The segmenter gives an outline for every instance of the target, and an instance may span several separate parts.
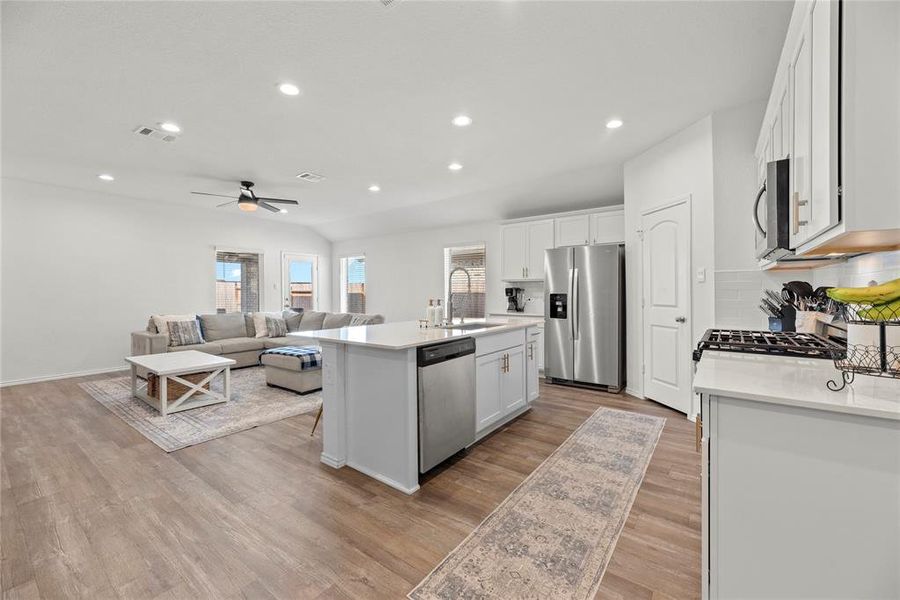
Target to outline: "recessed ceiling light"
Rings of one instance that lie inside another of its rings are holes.
[[[463,167],[460,163],[456,162],[454,162],[448,165],[448,169],[452,171],[458,171],[462,169]]]
[[[452,124],[458,127],[465,127],[471,125],[472,121],[472,118],[466,115],[458,115],[452,120]]]
[[[368,189],[371,192],[378,192],[381,190],[380,186],[376,185],[372,184],[374,185],[369,186]]]
[[[284,214],[288,212],[287,209],[282,208],[282,209],[279,210],[279,214],[280,213]]]
[[[171,122],[163,122],[159,124],[159,125],[162,130],[172,133],[177,133],[181,132],[180,126],[175,123]]]
[[[108,174],[100,174],[99,173],[98,178],[104,181],[114,181],[114,177],[112,175]]]
[[[281,83],[278,88],[281,93],[285,95],[292,96],[296,96],[300,94],[300,90],[298,86],[290,83]]]
[[[623,125],[623,121],[619,119],[611,119],[606,123],[606,127],[609,129],[615,129],[619,128]]]

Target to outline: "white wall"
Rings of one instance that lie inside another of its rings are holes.
[[[222,210],[218,213],[163,204],[156,206],[113,195],[91,193],[14,180],[2,180],[2,263],[0,381],[7,382],[121,368],[130,347],[129,332],[144,328],[150,313],[214,312],[215,304],[215,246],[260,250],[264,253],[262,309],[277,310],[282,306],[280,289],[281,251],[289,251],[320,255],[320,307],[331,308],[331,242],[307,228]]]
[[[715,213],[715,326],[721,328],[768,329],[768,318],[758,307],[766,288],[779,292],[784,282],[794,280],[813,280],[810,270],[760,271],[755,255],[755,238],[751,218],[753,201],[757,192],[756,162],[754,152],[766,106],[765,101],[761,100],[714,113],[712,117]]]
[[[714,325],[715,247],[713,152],[712,118],[708,116],[640,155],[626,162],[624,169],[626,249],[627,353],[627,386],[630,393],[643,398],[643,384],[641,375],[642,353],[642,317],[640,305],[642,294],[642,273],[641,244],[636,232],[640,227],[642,212],[688,195],[691,199],[692,312],[689,318],[692,344],[696,342],[705,330]],[[706,268],[707,274],[705,283],[698,283],[693,276],[698,268]]]
[[[366,256],[366,309],[367,313],[382,313],[389,322],[422,319],[429,298],[444,298],[444,247],[484,242],[486,246],[487,311],[505,310],[504,284],[500,280],[500,231],[499,222],[490,221],[462,226],[422,230],[413,232],[335,242],[333,246],[334,265],[333,270],[333,295],[336,305],[339,301],[339,261],[341,257],[362,255]]]

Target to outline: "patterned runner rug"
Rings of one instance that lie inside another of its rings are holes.
[[[78,384],[86,392],[136,430],[165,451],[169,452],[289,417],[316,410],[321,402],[320,391],[303,395],[266,385],[263,367],[234,369],[231,374],[231,400],[227,402],[178,412],[162,417],[157,410],[131,395],[130,376]],[[213,389],[221,391],[222,381],[220,376],[213,384]]]
[[[496,598],[593,599],[641,483],[665,423],[663,418],[604,408],[600,408],[584,423],[515,490],[408,595],[414,600]]]

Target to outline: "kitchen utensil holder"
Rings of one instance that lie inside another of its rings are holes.
[[[796,310],[792,307],[786,304],[782,309],[782,317],[769,317],[769,330],[773,332],[793,332],[796,328]]]
[[[867,303],[850,303],[841,305],[841,314],[848,325],[862,325],[877,328],[877,338],[866,344],[848,343],[846,350],[835,352],[833,359],[836,368],[841,371],[840,381],[829,380],[826,385],[831,391],[840,391],[853,382],[857,373],[875,377],[900,378],[900,308],[890,308],[885,304],[879,305]]]

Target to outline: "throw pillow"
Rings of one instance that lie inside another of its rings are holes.
[[[201,334],[199,322],[195,318],[191,320],[179,321],[168,321],[167,325],[169,337],[169,346],[175,347],[178,346],[184,346],[205,343]]]
[[[191,314],[189,315],[151,315],[151,319],[156,327],[157,333],[164,334],[168,337],[169,331],[167,323],[173,321],[188,321],[196,319],[196,315]]]
[[[276,337],[283,337],[287,335],[288,331],[287,325],[284,319],[267,316],[265,320],[266,322],[266,327],[269,337],[275,338]]]
[[[298,330],[299,331],[319,330],[323,328],[323,324],[326,314],[325,312],[309,311],[304,311]]]
[[[268,317],[280,319],[282,314],[279,312],[255,312],[253,315],[253,321],[255,332],[255,337],[257,338],[270,337],[267,330],[266,319]]]
[[[285,320],[289,332],[294,332],[298,330],[303,316],[303,308],[295,310],[284,310],[281,317]]]
[[[357,326],[366,325],[370,324],[371,319],[369,315],[361,314],[353,314],[350,319],[349,326]]]

